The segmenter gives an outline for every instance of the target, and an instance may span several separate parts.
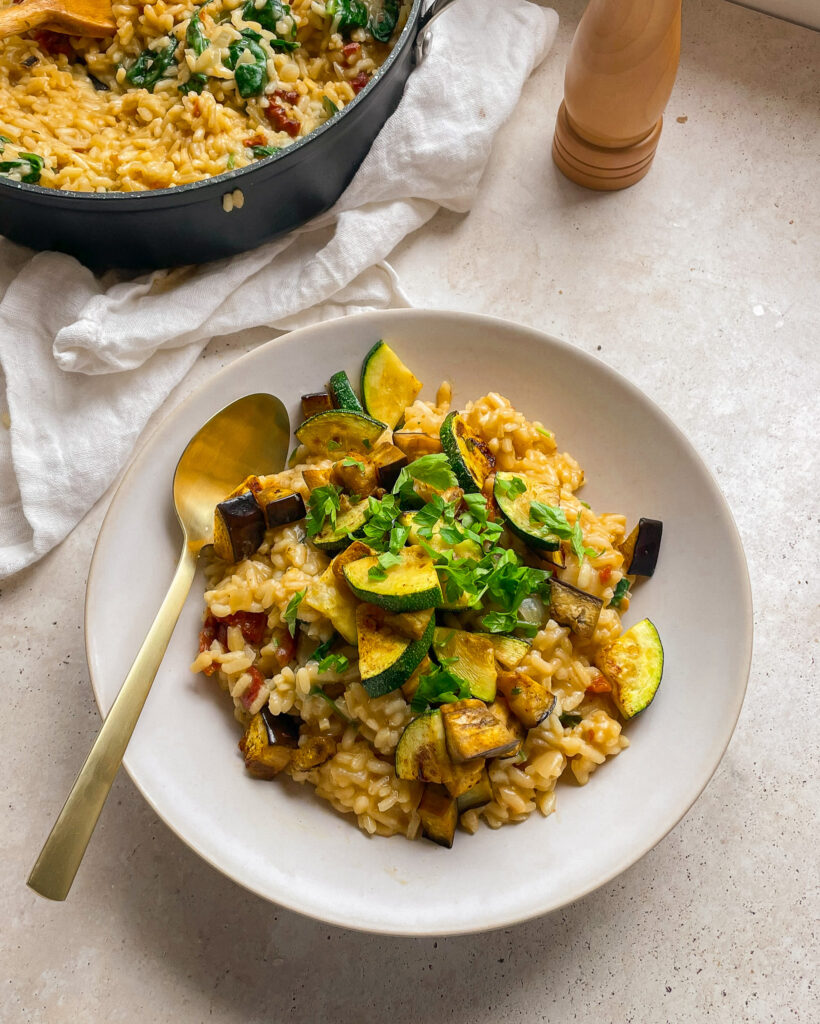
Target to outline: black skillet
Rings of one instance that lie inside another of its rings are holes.
[[[387,60],[354,100],[317,129],[275,155],[251,165],[184,186],[145,192],[85,193],[48,189],[0,177],[0,234],[34,249],[66,251],[97,271],[112,268],[151,269],[211,261],[247,251],[302,224],[331,207],[350,182],[386,121],[398,106],[409,75],[425,55],[430,42],[428,26],[454,0],[413,0],[407,23]],[[244,199],[241,208],[226,198],[239,188]]]

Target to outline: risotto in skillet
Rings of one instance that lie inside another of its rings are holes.
[[[212,0],[201,4],[193,0],[112,0],[116,34],[100,40],[41,31],[0,40],[0,175],[57,189],[81,191],[136,191],[184,185],[267,157],[316,128],[360,93],[387,57],[406,21],[409,5],[399,0]]]
[[[575,494],[585,481],[582,469],[541,423],[527,420],[506,398],[492,392],[453,410],[449,384],[440,385],[435,403],[418,400],[422,384],[382,340],[364,358],[360,401],[345,372],[334,373],[326,390],[301,397],[304,422],[296,429],[297,446],[284,473],[244,480],[215,510],[213,555],[207,567],[206,614],[193,670],[213,677],[230,697],[244,732],[239,744],[248,773],[261,780],[288,778],[307,784],[369,834],[425,836],[449,848],[458,826],[472,834],[484,820],[492,829],[555,809],[557,781],[563,776],[585,785],[596,768],[628,746],[621,725],[649,706],[660,684],[664,655],[657,631],[648,618],[622,630],[632,584],[655,571],[662,523],[642,518],[629,535],[624,515],[596,512]]]

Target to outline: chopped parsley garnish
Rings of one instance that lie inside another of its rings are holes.
[[[271,156],[280,151],[281,147],[273,146],[253,146],[251,150],[254,156],[258,159],[262,159]],[[328,448],[330,443],[328,442]]]
[[[413,484],[414,480],[425,483],[436,490],[441,491],[457,486],[457,480],[446,455],[442,453],[436,453],[423,456],[403,468],[400,473],[393,488],[393,494],[397,494],[400,500],[411,500],[415,495]]]
[[[520,695],[522,691],[521,687],[517,687],[517,686],[512,688],[510,692],[512,696],[516,696]]]
[[[335,528],[338,513],[340,509],[340,489],[329,483],[328,485],[316,488],[311,492],[308,502],[308,509],[306,519],[306,530],[309,537],[313,537],[323,529],[327,518]]]
[[[579,565],[583,563],[585,557],[596,557],[602,553],[584,545],[584,540],[582,531],[580,515],[579,515],[572,530],[571,539],[571,547],[579,562]]]
[[[530,505],[529,513],[531,522],[544,526],[551,532],[563,539],[571,539],[572,531],[565,514],[560,508],[537,501],[533,501]]]
[[[447,667],[437,667],[431,672],[420,677],[418,687],[411,701],[411,709],[418,713],[422,712],[432,705],[455,702],[470,697],[469,685],[463,680],[452,674]]]
[[[360,472],[365,473],[365,466],[363,462],[354,458],[351,456],[347,456],[341,463],[343,467],[356,467]]]
[[[369,578],[375,580],[382,580],[386,578],[388,569],[401,563],[401,558],[396,554],[389,550],[380,554],[377,560],[377,564],[369,569],[368,574]]]
[[[327,655],[340,636],[335,630],[328,640],[319,645],[313,653],[310,660],[321,662]]]
[[[338,674],[344,673],[349,668],[349,659],[345,656],[341,654],[329,654],[322,659],[318,666],[318,672],[321,674],[332,671]]]
[[[562,713],[559,717],[559,721],[563,727],[573,728],[582,722],[582,717],[580,714],[566,713]]]
[[[495,487],[502,496],[513,499],[517,496],[526,492],[527,488],[525,481],[521,478],[516,476],[511,478],[499,477],[495,483]]]
[[[609,606],[617,608],[621,605],[623,598],[629,593],[630,583],[626,577],[622,577],[618,582],[614,590],[612,598]]]
[[[305,595],[306,591],[304,589],[295,593],[291,598],[282,617],[287,626],[291,637],[295,637],[296,628],[297,614],[299,606]]]
[[[319,697],[324,700],[337,715],[347,723],[351,725],[356,725],[357,723],[341,710],[336,702],[327,694],[323,690],[319,685],[314,685],[310,691],[310,695]]]
[[[339,111],[339,107],[328,97],[324,95],[322,102],[325,111],[330,118]]]

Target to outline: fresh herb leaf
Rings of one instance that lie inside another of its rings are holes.
[[[563,713],[559,716],[559,720],[562,726],[572,728],[578,725],[582,720],[582,716],[579,714],[567,713]]]
[[[332,671],[338,674],[344,673],[349,668],[349,659],[345,656],[341,654],[329,654],[318,664],[318,672],[321,674]]]
[[[536,432],[545,437],[552,439],[555,436],[552,432],[540,426],[535,426]]]
[[[582,500],[579,501],[581,505],[589,510],[591,507],[588,503]]]
[[[371,35],[378,41],[384,43],[388,42],[397,24],[399,13],[399,0],[384,0],[382,8],[375,16],[371,17],[368,27]]]
[[[185,95],[190,93],[201,94],[207,83],[207,76],[203,73],[192,73],[187,81],[178,85],[178,90],[180,94]]]
[[[327,450],[341,450],[343,446],[341,443],[331,438],[326,442],[326,446]]]
[[[393,488],[393,494],[398,495],[399,499],[409,500],[415,496],[413,482],[417,480],[426,484],[438,491],[443,491],[451,487],[457,486],[457,480],[446,456],[442,453],[436,453],[423,456],[402,469]]]
[[[308,502],[308,510],[306,520],[306,531],[310,538],[321,532],[328,517],[335,528],[338,513],[340,509],[340,489],[329,483],[328,485],[314,489],[311,493]]]
[[[226,164],[226,168],[229,170],[235,168],[235,155],[232,151],[228,156]]]
[[[614,590],[612,598],[610,602],[610,606],[616,608],[620,607],[624,597],[629,593],[630,586],[630,582],[626,577],[622,577],[618,582]]]
[[[362,538],[369,546],[378,551],[386,550],[390,548],[395,521],[400,513],[400,509],[396,500],[392,494],[387,494],[380,500],[372,497],[368,498],[368,508],[369,518],[361,530]]]
[[[537,625],[518,619],[516,612],[490,612],[482,618],[482,624],[486,630],[492,633],[510,633],[516,630],[528,633],[532,631],[533,636],[537,631]]]
[[[571,547],[578,560],[581,565],[586,557],[596,557],[601,553],[592,548],[584,546],[584,541],[581,523],[581,518],[579,514],[572,530],[571,537]]]
[[[451,673],[448,668],[437,667],[429,674],[421,676],[418,687],[411,701],[411,709],[415,712],[422,712],[432,705],[438,705],[444,703],[450,703],[470,697],[470,686],[463,680]]]
[[[310,695],[319,697],[324,700],[337,715],[343,720],[350,725],[357,725],[357,723],[341,710],[336,702],[318,685],[314,685],[310,691]]]
[[[189,22],[186,32],[186,47],[192,49],[197,56],[201,56],[209,46],[210,42],[205,34],[200,21],[201,10],[208,4],[204,4],[196,10]]]
[[[377,564],[369,569],[368,574],[368,578],[376,580],[382,580],[386,578],[388,569],[401,563],[401,558],[397,555],[388,550],[379,555],[377,560]]]
[[[281,147],[273,146],[253,146],[251,151],[256,159],[262,159],[271,156],[280,151]]]
[[[328,640],[318,646],[311,656],[310,660],[320,662],[329,652],[340,636],[335,630]]]
[[[512,500],[519,495],[525,493],[527,489],[527,485],[522,478],[516,476],[511,478],[497,478],[495,482],[495,487],[503,497],[507,497]]]
[[[347,456],[341,463],[343,467],[356,467],[360,472],[365,473],[365,464],[361,461],[356,459],[351,456]]]
[[[330,118],[339,111],[339,108],[328,96],[323,96],[322,103],[325,111]]]
[[[304,589],[293,594],[282,617],[292,638],[295,636],[297,615],[298,609],[305,595],[306,591]]]
[[[174,62],[174,58],[178,43],[174,38],[165,49],[157,51],[145,49],[126,72],[126,79],[133,85],[139,88],[145,88],[148,92],[153,92],[154,87],[162,78],[166,77],[166,73]]]
[[[512,696],[516,696],[520,695],[522,691],[521,687],[513,687],[510,692]]]
[[[530,505],[529,515],[532,522],[546,527],[550,532],[563,539],[569,539],[572,535],[572,531],[565,514],[560,508],[537,501],[533,501]]]

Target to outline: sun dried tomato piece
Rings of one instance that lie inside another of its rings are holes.
[[[289,117],[287,112],[279,103],[270,103],[265,110],[266,117],[277,131],[284,131],[292,137],[296,137],[299,131],[300,125],[298,121]]]
[[[611,566],[605,566],[598,570],[599,578],[602,583],[607,583],[611,576],[613,570]]]
[[[274,93],[275,96],[279,97],[289,104],[294,105],[298,102],[300,97],[298,92],[294,90],[276,90]]]
[[[267,140],[265,135],[260,132],[252,136],[244,141],[244,146],[249,148],[257,146],[262,146],[266,144]]]
[[[253,666],[246,670],[251,677],[251,683],[241,696],[241,701],[246,710],[249,710],[256,699],[264,683],[264,675],[255,667]]]
[[[610,684],[607,680],[601,673],[597,673],[590,684],[586,688],[586,692],[598,694],[611,692],[612,688]]]
[[[361,48],[361,44],[357,42],[350,42],[342,47],[342,53],[348,61],[354,55],[358,53]]]
[[[294,658],[296,654],[296,638],[291,636],[288,630],[277,631],[272,638],[272,643],[276,643],[274,653],[280,667],[284,667],[290,663]]]
[[[263,612],[257,613],[239,611],[223,619],[227,626],[238,626],[241,630],[244,640],[249,643],[256,644],[262,642],[267,624],[267,614]]]
[[[349,82],[355,94],[358,94],[369,83],[370,77],[367,72],[363,71]]]

